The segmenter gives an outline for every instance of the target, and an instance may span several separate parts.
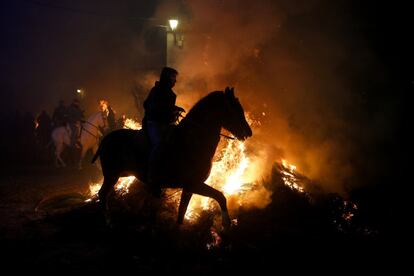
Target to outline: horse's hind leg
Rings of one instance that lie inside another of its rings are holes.
[[[84,158],[86,154],[86,150],[85,147],[82,147],[80,157],[78,164],[78,169],[81,170],[82,168],[82,163]]]
[[[59,154],[57,158],[60,163],[61,163],[62,167],[66,167],[66,164],[63,160]]]
[[[54,160],[54,164],[56,168],[59,168],[60,166],[60,164],[57,156],[55,152]]]
[[[62,158],[61,159],[61,154],[63,151],[63,144],[59,144],[56,146],[55,153],[55,163],[59,168],[59,163],[63,166],[61,167],[66,167],[66,165]]]
[[[181,196],[180,205],[179,205],[177,222],[178,224],[182,224],[184,219],[185,214],[187,210],[187,208],[192,196],[192,193],[187,191],[186,189],[183,189]]]
[[[105,175],[103,184],[100,189],[98,193],[99,200],[104,213],[105,218],[107,226],[112,226],[112,221],[111,217],[109,213],[109,207],[108,202],[110,195],[114,192],[114,186],[117,182],[119,177],[117,176],[106,176]]]
[[[188,187],[188,192],[191,192],[197,194],[215,199],[218,203],[221,209],[222,219],[222,224],[224,228],[224,229],[228,229],[230,227],[231,223],[230,217],[228,213],[227,205],[227,201],[225,197],[222,192],[219,191],[204,183],[193,186]]]

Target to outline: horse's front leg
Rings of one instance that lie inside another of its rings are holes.
[[[187,191],[186,189],[183,189],[181,196],[180,205],[179,205],[177,222],[178,224],[182,224],[184,219],[185,214],[187,210],[188,206],[192,196],[192,193]]]
[[[80,158],[78,164],[78,169],[81,170],[82,168],[82,162],[86,154],[87,149],[86,151],[85,147],[82,147],[81,150]]]
[[[95,168],[101,169],[100,161],[99,157],[94,163],[94,165],[97,167]],[[97,152],[99,145],[97,142],[93,147],[92,150],[93,154],[95,154]]]
[[[64,148],[63,144],[59,144],[55,146],[56,150],[55,148],[55,164],[56,164],[58,168],[59,166],[59,161],[62,166],[62,167],[66,167],[66,165],[65,163],[61,157],[61,153],[63,152],[63,148]]]
[[[221,209],[222,219],[222,223],[224,230],[228,230],[231,226],[231,222],[227,207],[227,201],[225,197],[222,192],[219,191],[204,183],[196,185],[192,186],[191,186],[187,188],[188,192],[191,192],[197,194],[215,199],[218,203]]]

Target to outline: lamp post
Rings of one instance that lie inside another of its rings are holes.
[[[85,90],[81,88],[77,88],[79,89],[76,89],[76,94],[78,98],[79,96],[79,99],[82,99],[85,95]]]
[[[183,47],[183,35],[177,31],[178,26],[180,22],[176,19],[170,19],[169,22],[169,29],[167,26],[166,39],[166,65],[172,67],[174,67],[176,62],[177,51]]]
[[[169,21],[169,25],[171,29],[171,31],[175,32],[173,31],[175,31],[177,27],[179,22],[178,21],[177,19],[170,19]]]

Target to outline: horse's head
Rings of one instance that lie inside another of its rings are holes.
[[[234,88],[230,88],[226,87],[224,95],[225,99],[225,110],[223,116],[224,118],[223,123],[223,127],[229,131],[234,135],[235,135],[237,139],[244,140],[252,135],[252,131],[245,117],[244,111],[238,99],[234,94]]]
[[[97,130],[102,131],[100,132],[105,133],[109,128],[107,118],[108,117],[106,112],[99,111],[91,115],[85,123],[84,126],[84,128],[89,129],[89,131],[95,132]]]
[[[99,116],[100,118],[98,122],[99,127],[105,132],[109,129],[108,118],[108,111],[103,111],[99,112],[100,116]]]

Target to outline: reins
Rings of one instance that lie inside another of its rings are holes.
[[[193,121],[193,120],[187,118],[187,121],[191,124],[199,128],[202,128],[204,131],[204,126],[202,126],[202,125],[198,123]],[[235,137],[230,136],[220,133],[220,137],[221,136],[227,139],[232,140],[237,140],[237,138]],[[185,118],[187,117],[183,116],[180,112],[179,117],[180,117],[184,119]]]
[[[81,124],[81,128],[80,133],[80,135],[82,131],[85,131],[86,132],[97,139],[99,139],[99,136],[96,135],[92,133],[85,128],[84,129],[83,124]],[[84,120],[80,122],[85,123],[86,123],[92,126],[98,130],[98,132],[101,132],[101,129],[97,126],[89,122],[89,121]],[[102,113],[101,114],[104,125],[104,127],[106,126],[105,121],[105,120]]]

